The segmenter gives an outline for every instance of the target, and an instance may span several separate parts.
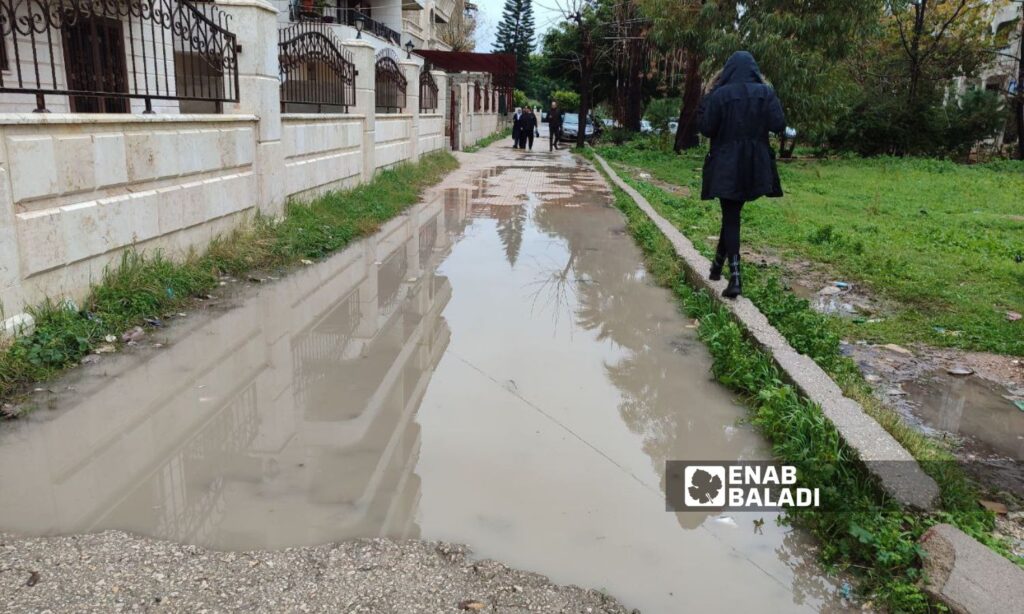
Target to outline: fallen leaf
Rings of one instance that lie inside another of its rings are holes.
[[[312,265],[314,261],[306,259],[301,259],[300,262],[304,265]]]
[[[1004,504],[998,502],[986,500],[979,500],[980,505],[986,509],[993,512],[997,514],[1003,515],[1007,514],[1008,510]]]
[[[108,353],[112,353],[116,351],[116,347],[110,343],[106,343],[108,344],[103,344],[94,349],[94,353],[99,354]]]
[[[27,580],[25,585],[29,587],[35,586],[39,582],[40,578],[40,574],[35,571],[31,571],[29,577]]]
[[[462,610],[472,611],[476,611],[484,609],[486,607],[484,603],[476,600],[465,600],[460,602],[458,607]]]
[[[1007,311],[1006,316],[1007,320],[1012,322],[1020,320],[1024,317],[1021,313],[1012,311]]]
[[[116,336],[111,334],[112,335],[106,335],[104,339],[107,343],[115,343],[117,339]]]

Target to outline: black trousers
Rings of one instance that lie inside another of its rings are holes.
[[[552,150],[558,146],[561,136],[561,128],[549,128],[549,150]]]
[[[524,133],[526,132],[520,134],[519,145],[519,149],[524,149],[529,148],[531,151],[532,149],[534,138],[534,132]]]
[[[722,215],[722,221],[717,251],[727,257],[735,255],[739,256],[740,250],[741,211],[745,202],[725,199],[720,199]]]

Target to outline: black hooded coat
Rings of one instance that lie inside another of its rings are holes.
[[[769,132],[781,133],[785,129],[786,123],[782,106],[772,87],[765,84],[755,60],[749,52],[738,51],[729,58],[715,87],[701,102],[698,122],[701,133],[711,140],[711,148],[703,166],[702,200],[718,198],[747,202],[763,196],[778,197],[783,195],[775,159],[775,153],[769,144]]]

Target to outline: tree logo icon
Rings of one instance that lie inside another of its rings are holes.
[[[684,475],[686,487],[685,496],[685,505],[695,507],[724,507],[726,497],[724,488],[726,472],[724,466],[686,466]]]

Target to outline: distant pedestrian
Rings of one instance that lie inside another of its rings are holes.
[[[519,149],[532,149],[534,137],[539,135],[537,123],[537,117],[531,107],[527,107],[524,112],[523,118],[521,122],[519,137]]]
[[[552,101],[550,110],[548,114],[549,142],[549,151],[559,149],[558,145],[561,138],[562,132],[563,117],[556,101]]]
[[[513,148],[519,148],[520,137],[523,115],[522,108],[516,107],[512,121],[512,130]]]
[[[709,92],[701,101],[698,120],[701,133],[711,140],[711,148],[703,166],[702,200],[721,199],[722,221],[716,254],[712,263],[709,278],[719,280],[727,258],[730,269],[730,280],[722,295],[732,299],[741,294],[740,257],[740,224],[743,205],[762,196],[781,197],[783,193],[773,150],[769,142],[769,132],[782,132],[786,126],[783,108],[773,88],[765,83],[753,56],[745,51],[738,51],[731,56]]]

